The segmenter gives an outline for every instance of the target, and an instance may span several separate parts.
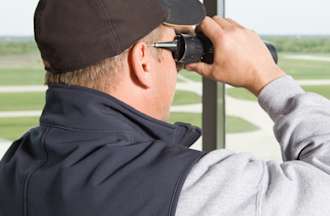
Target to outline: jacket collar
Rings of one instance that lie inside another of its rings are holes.
[[[40,120],[41,125],[54,126],[79,130],[98,131],[107,131],[112,132],[116,131],[134,133],[134,137],[145,140],[148,139],[157,140],[161,140],[169,144],[180,144],[189,147],[201,136],[201,129],[185,123],[179,123],[171,124],[158,120],[146,115],[112,96],[92,89],[74,86],[58,85],[50,85],[46,93],[46,103]]]

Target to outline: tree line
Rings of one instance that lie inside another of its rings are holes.
[[[284,36],[266,35],[261,38],[272,43],[275,45],[279,52],[307,53],[326,53],[330,54],[330,36]],[[38,49],[33,39],[34,38],[0,38],[0,55],[7,55],[24,54],[29,53],[38,52]]]
[[[279,52],[283,52],[304,53],[330,53],[330,36],[263,36],[263,39],[273,43],[275,45]]]

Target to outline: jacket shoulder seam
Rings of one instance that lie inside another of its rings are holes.
[[[178,193],[180,189],[181,189],[182,189],[184,183],[191,170],[196,163],[204,156],[208,153],[206,152],[199,152],[200,155],[193,161],[192,162],[188,168],[181,174],[176,183],[175,188],[172,195],[169,208],[168,215],[171,216],[175,216],[177,204],[180,193]],[[187,149],[190,151],[192,151],[192,149]],[[180,188],[180,185],[182,187]]]

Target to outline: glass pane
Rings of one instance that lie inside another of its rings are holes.
[[[39,115],[44,103],[44,94],[45,88],[42,86],[44,73],[42,67],[38,51],[32,37],[33,31],[33,12],[37,2],[36,0],[26,1],[12,0],[14,1],[6,1],[1,4],[0,11],[0,103],[0,158],[12,141],[16,139],[29,129],[37,124]]]
[[[194,72],[183,69],[178,75],[176,90],[176,94],[174,98],[173,104],[171,108],[171,112],[170,121],[171,123],[178,122],[182,122],[189,123],[195,126],[202,127],[202,80],[201,76]],[[197,141],[191,148],[198,150],[202,150],[202,137],[197,140]],[[202,2],[204,0],[199,0]]]
[[[9,1],[5,1],[0,8],[0,107],[0,157],[13,140],[17,139],[21,135],[30,128],[38,124],[38,120],[44,103],[44,98],[45,86],[43,86],[45,72],[44,72],[38,49],[34,41],[33,34],[33,12],[39,0],[26,1],[14,0]],[[202,110],[201,99],[202,90],[201,77],[195,73],[183,70],[178,74],[177,85],[177,90],[171,110],[171,116],[168,122],[187,122],[197,126],[201,127],[201,114]],[[201,149],[201,138],[192,148]]]
[[[201,76],[193,72],[185,70],[182,70],[178,75],[177,84],[177,88],[173,103],[171,110],[170,122],[174,123],[175,122],[185,122],[200,127],[202,126],[202,83]],[[192,147],[192,148],[200,150],[202,149],[202,139],[200,138]]]
[[[326,1],[318,0],[313,1],[301,0],[284,1],[284,0],[273,1],[267,0],[253,0],[247,1],[231,0],[227,2],[227,17],[230,17],[261,34],[264,39],[275,44],[279,52],[279,64],[285,71],[296,79],[298,79],[300,83],[306,91],[316,92],[330,98],[330,29],[326,27],[330,18],[328,11],[330,3]],[[243,89],[235,88],[227,86],[226,107],[227,115],[229,120],[233,116],[239,120],[235,122],[227,122],[228,126],[236,130],[227,133],[227,148],[237,151],[251,152],[259,158],[281,160],[280,150],[272,131],[273,123],[265,112],[260,108],[254,95]]]

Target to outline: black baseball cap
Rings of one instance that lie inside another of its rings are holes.
[[[45,64],[45,69],[50,72],[55,73],[62,73],[84,68],[97,63],[106,58],[115,56],[121,53],[161,24],[162,23],[173,25],[197,25],[202,21],[206,14],[203,4],[196,0],[40,0],[36,9],[34,19],[34,24],[35,38]]]

